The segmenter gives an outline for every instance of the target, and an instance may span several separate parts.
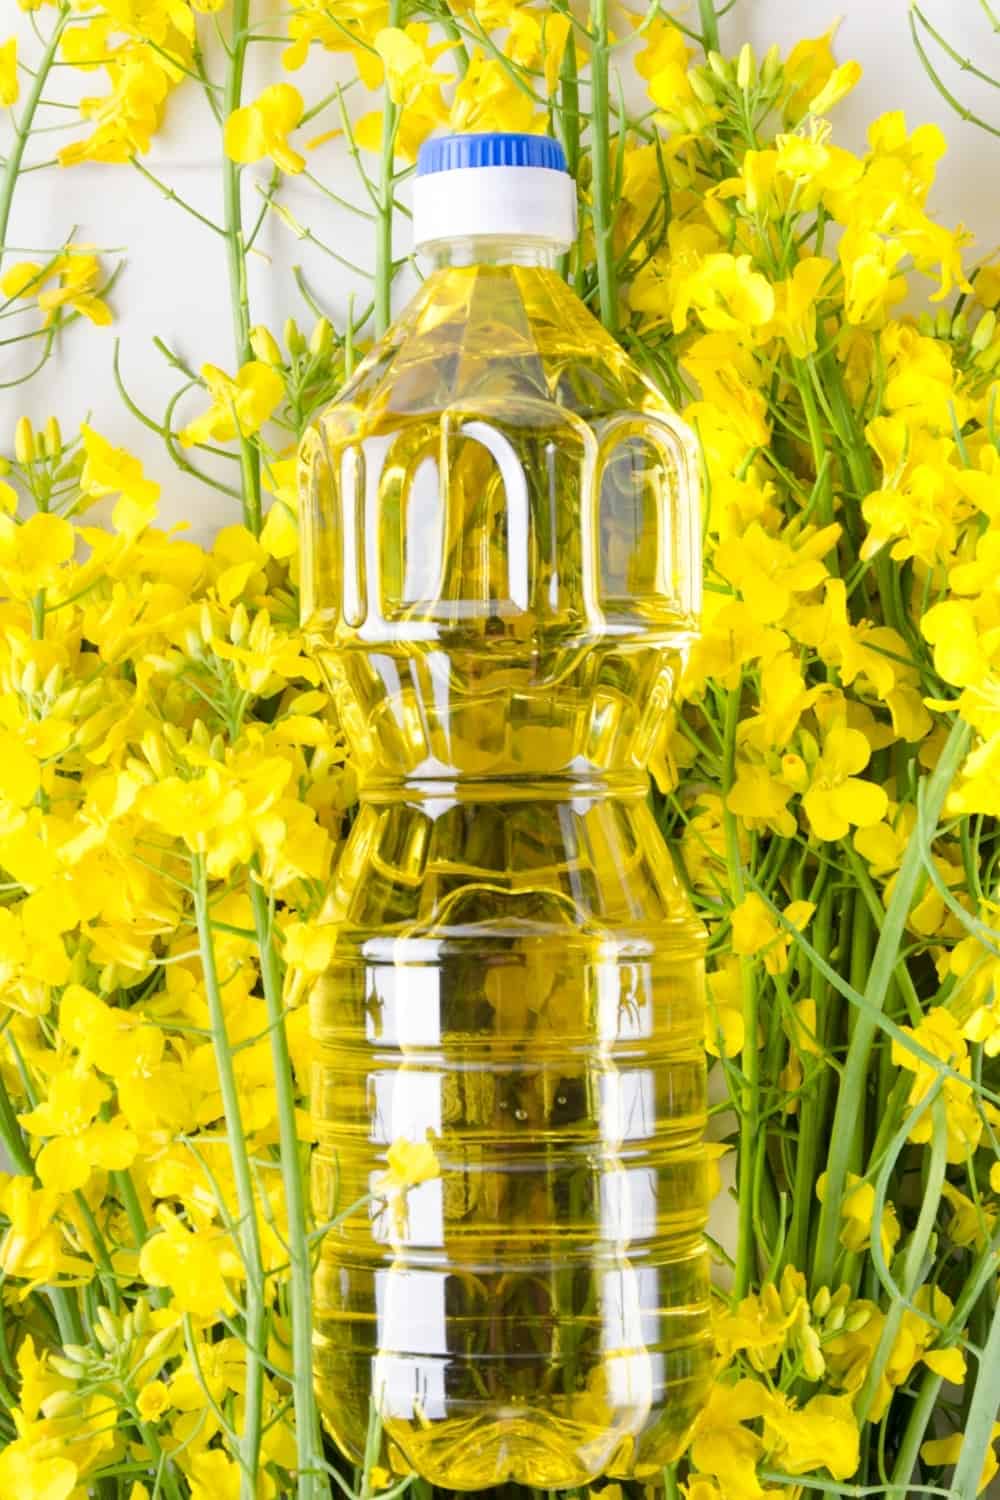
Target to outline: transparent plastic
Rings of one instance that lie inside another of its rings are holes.
[[[325,1235],[316,1281],[315,1374],[324,1420],[346,1455],[463,1491],[514,1481],[546,1489],[583,1484],[601,1474],[652,1476],[679,1451],[707,1390],[710,1369],[704,1156],[703,939],[649,808],[646,764],[697,622],[700,563],[696,485],[688,437],[667,405],[553,270],[541,245],[490,240],[440,247],[438,268],[303,441],[303,624],[332,689],[362,782],[361,806],[323,911],[338,928],[334,960],[310,994],[315,1043],[313,1197],[317,1222],[343,1219]],[[400,1137],[434,1144],[441,1175],[389,1203],[376,1196],[390,1144]]]

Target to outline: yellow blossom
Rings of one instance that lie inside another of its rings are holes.
[[[386,1158],[388,1167],[381,1180],[382,1187],[387,1190],[412,1187],[436,1178],[440,1172],[437,1156],[430,1141],[414,1142],[399,1137],[389,1147]]]
[[[188,1312],[198,1317],[211,1318],[233,1305],[228,1281],[243,1276],[243,1267],[227,1233],[189,1230],[177,1216],[162,1205],[156,1212],[161,1231],[148,1238],[140,1252],[139,1267],[142,1278],[152,1286],[170,1288],[173,1294],[172,1306],[177,1313]]]
[[[76,247],[69,248],[45,264],[27,261],[14,264],[0,278],[0,291],[9,299],[34,297],[45,316],[45,326],[49,325],[57,313],[64,308],[82,315],[95,325],[104,326],[113,321],[110,309],[98,294],[102,278],[102,271],[97,255]]]
[[[20,91],[17,58],[17,37],[12,37],[0,44],[0,107],[12,107],[18,100]]]
[[[762,898],[755,892],[751,892],[732,912],[732,947],[734,953],[746,956],[762,954],[767,972],[771,974],[784,973],[788,966],[788,952],[794,934],[779,923]],[[781,915],[793,929],[804,929],[815,909],[812,903],[801,901],[790,902]]]
[[[94,1169],[123,1170],[132,1163],[138,1148],[136,1138],[121,1118],[106,1120],[97,1118],[102,1106],[110,1097],[110,1089],[89,1070],[58,1072],[51,1081],[47,1099],[25,1114],[19,1115],[19,1121],[30,1134],[47,1138],[37,1157],[38,1175],[44,1186],[68,1192],[84,1187]]]
[[[956,1464],[961,1456],[965,1440],[963,1434],[959,1432],[946,1437],[927,1440],[920,1447],[920,1457],[924,1463],[933,1466],[948,1466]],[[977,1495],[986,1491],[1000,1468],[994,1448],[992,1444],[1000,1434],[1000,1422],[993,1425],[991,1444],[988,1449],[977,1487]]]
[[[179,435],[181,443],[186,446],[213,441],[221,442],[230,441],[238,435],[245,437],[254,434],[272,415],[284,397],[284,383],[280,374],[267,364],[254,360],[243,365],[233,378],[214,365],[203,365],[201,375],[213,399],[211,407],[182,430]]]
[[[809,788],[803,796],[803,806],[815,835],[823,840],[834,840],[844,837],[852,826],[865,827],[879,822],[887,812],[888,798],[883,787],[862,779],[856,774],[867,767],[872,748],[860,730],[834,726],[826,736],[820,756],[811,772]]]
[[[110,442],[84,423],[81,427],[85,460],[79,483],[82,493],[95,499],[114,493],[119,495],[111,517],[117,530],[131,536],[142,530],[155,517],[160,488],[154,481],[145,478],[141,462],[122,448],[114,448]]]
[[[265,88],[253,103],[240,107],[230,114],[225,123],[224,142],[226,153],[232,160],[242,164],[254,163],[269,156],[282,171],[294,174],[302,171],[306,160],[288,144],[288,134],[300,124],[304,110],[302,96],[295,87],[287,83],[278,83]]]
[[[907,1100],[911,1106],[919,1105],[940,1078],[947,1137],[947,1160],[961,1163],[978,1144],[983,1130],[983,1121],[976,1108],[971,1089],[959,1079],[941,1074],[932,1064],[919,1057],[898,1041],[892,1041],[892,1060],[897,1066],[913,1073],[915,1078]],[[937,1005],[927,1012],[916,1028],[902,1027],[903,1033],[965,1078],[972,1076],[967,1045],[954,1016],[945,1006]],[[910,1129],[910,1138],[918,1143],[930,1141],[934,1129],[932,1109],[926,1108]]]

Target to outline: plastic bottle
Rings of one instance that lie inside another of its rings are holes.
[[[488,135],[431,140],[422,150],[414,200],[415,241],[436,267],[407,308],[303,443],[305,629],[328,677],[362,784],[361,805],[323,912],[337,927],[334,961],[310,994],[315,1045],[313,1199],[317,1223],[340,1219],[326,1234],[316,1281],[315,1372],[323,1418],[347,1456],[465,1491],[512,1481],[549,1489],[585,1483],[600,1474],[654,1474],[678,1452],[708,1388],[710,1354],[705,1246],[703,939],[649,808],[646,764],[697,622],[700,575],[697,488],[688,437],[668,406],[555,271],[556,258],[575,238],[575,192],[558,143],[539,136]],[[387,1150],[398,1139],[432,1144],[441,1175],[386,1198]]]

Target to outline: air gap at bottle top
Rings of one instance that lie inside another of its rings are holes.
[[[559,143],[536,135],[482,135],[433,140],[422,148],[414,194],[415,243],[435,267],[416,296],[309,432],[302,447],[304,621],[362,779],[361,804],[321,915],[336,927],[335,958],[310,992],[315,1046],[313,1204],[317,1224],[329,1223],[316,1279],[315,1375],[324,1421],[346,1455],[462,1491],[514,1481],[547,1489],[584,1484],[600,1475],[652,1477],[679,1452],[708,1389],[710,1359],[704,1152],[703,939],[649,808],[646,765],[697,623],[700,581],[698,498],[690,439],[674,413],[554,269],[575,238],[576,196]],[[403,1193],[384,1193],[388,1148],[397,1139],[431,1143],[441,1174]]]

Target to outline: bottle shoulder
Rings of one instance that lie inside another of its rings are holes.
[[[503,403],[513,422],[535,427],[546,409],[563,412],[590,425],[627,413],[685,431],[670,403],[555,271],[535,266],[489,265],[446,268],[432,273],[383,338],[370,351],[319,421],[329,441],[348,440],[396,430],[416,419]]]

